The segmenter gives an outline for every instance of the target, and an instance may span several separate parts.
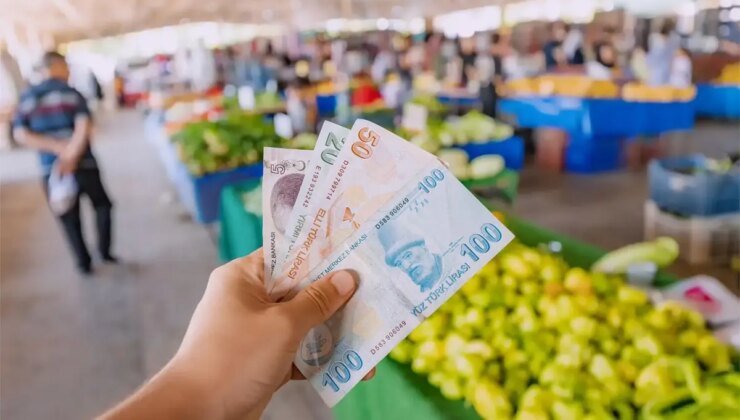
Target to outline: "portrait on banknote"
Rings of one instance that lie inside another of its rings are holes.
[[[420,234],[405,226],[402,220],[397,219],[382,226],[378,231],[378,238],[384,251],[386,265],[401,270],[416,287],[419,292],[426,292],[430,290],[439,282],[444,272],[443,261],[441,255],[430,247],[430,243]],[[408,289],[406,286],[401,288]]]
[[[274,226],[280,234],[284,234],[287,225],[303,181],[304,173],[292,173],[283,176],[276,182],[271,194],[270,203],[271,214]]]

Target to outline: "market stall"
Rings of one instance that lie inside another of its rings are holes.
[[[707,82],[697,84],[697,94],[694,103],[697,115],[703,117],[740,120],[740,64],[735,63],[727,65],[723,68],[720,75],[716,78]]]
[[[286,142],[276,134],[272,122],[264,117],[276,113],[274,102],[258,101],[259,107],[245,112],[239,106],[220,97],[216,99],[193,98],[192,103],[174,102],[165,113],[152,112],[147,121],[148,137],[155,147],[170,180],[173,184],[181,201],[193,218],[200,223],[210,223],[218,220],[220,195],[223,187],[248,180],[259,179],[262,174],[261,152],[264,146],[277,146]]]
[[[667,133],[691,130],[694,126],[693,89],[656,88],[631,84],[625,85],[620,93],[616,85],[606,82],[585,80],[581,77],[549,76],[533,80],[511,82],[510,96],[500,101],[498,106],[501,113],[509,117],[518,127],[537,129],[557,129],[566,133],[568,142],[565,146],[564,168],[569,172],[588,173],[618,169],[623,160],[623,141],[640,136],[660,136]]]

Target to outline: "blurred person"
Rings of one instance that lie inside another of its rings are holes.
[[[476,72],[476,67],[477,53],[475,49],[475,40],[472,38],[463,38],[459,40],[458,50],[459,52],[459,57],[461,64],[461,71],[459,83],[460,86],[466,87],[471,78]]]
[[[316,326],[324,323],[350,299],[357,286],[357,280],[347,271],[338,271],[315,282],[289,300],[277,303],[270,299],[265,289],[262,248],[249,255],[232,261],[214,270],[210,276],[204,295],[196,307],[179,349],[164,367],[131,396],[100,417],[109,420],[201,418],[224,418],[259,419],[274,393],[289,381],[304,378],[293,362],[302,339]],[[374,368],[363,379],[371,379],[375,373]]]
[[[39,152],[44,187],[48,195],[48,181],[54,169],[62,174],[73,174],[79,190],[72,207],[58,216],[75,257],[79,271],[84,274],[92,274],[92,262],[83,237],[80,213],[80,194],[87,195],[95,208],[98,239],[98,250],[103,261],[114,263],[118,261],[111,253],[112,222],[111,218],[112,204],[101,181],[98,164],[90,148],[91,130],[91,114],[83,96],[68,84],[69,70],[64,56],[55,52],[47,52],[42,59],[44,81],[26,90],[22,95],[13,122],[15,137],[22,144]]]
[[[404,90],[405,88],[397,71],[389,71],[384,83],[381,86],[381,93],[385,103],[388,108],[400,111],[402,104],[403,95],[405,94]]]
[[[551,24],[550,27],[549,36],[543,47],[543,51],[545,63],[545,70],[549,72],[554,70],[558,67],[567,65],[567,59],[562,46],[565,39],[568,33],[568,25],[560,20]]]
[[[609,43],[599,43],[594,46],[594,59],[589,61],[586,65],[586,74],[591,78],[601,80],[611,80],[615,75],[617,68],[617,52],[613,45]]]
[[[442,52],[444,37],[441,33],[431,32],[426,35],[425,42],[425,54],[424,71],[431,71],[434,76],[437,80],[441,80],[444,76],[445,58]]]
[[[671,20],[665,20],[661,25],[658,32],[651,34],[648,40],[647,63],[649,68],[648,81],[649,85],[658,86],[668,85],[670,81],[671,69],[676,52],[679,47],[680,41],[677,33],[675,33],[675,23]]]
[[[586,64],[583,51],[583,45],[584,39],[582,31],[575,26],[567,25],[566,24],[567,32],[562,42],[562,50],[568,65],[575,66]]]
[[[355,87],[352,92],[351,97],[351,106],[367,106],[375,103],[383,98],[380,92],[367,72],[360,72],[355,78]]]
[[[379,84],[382,83],[389,71],[395,68],[396,62],[396,55],[388,47],[382,47],[374,58],[371,66],[370,73],[374,81]]]
[[[647,62],[647,55],[644,49],[638,46],[632,51],[631,56],[629,62],[629,67],[631,74],[631,79],[635,80],[642,83],[647,83],[649,75],[649,68]]]
[[[544,71],[545,65],[544,55],[539,53],[526,54],[514,48],[511,54],[506,55],[502,60],[503,73],[506,80],[512,80],[537,76]]]
[[[678,48],[675,54],[672,63],[670,77],[670,85],[679,88],[686,88],[692,86],[692,62],[688,51],[682,48]]]
[[[503,58],[506,52],[506,47],[501,36],[498,32],[494,32],[491,36],[488,54],[479,56],[477,65],[481,79],[480,94],[483,113],[495,118],[496,114],[497,103],[499,95],[497,89],[503,82]]]

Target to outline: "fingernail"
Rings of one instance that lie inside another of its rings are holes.
[[[355,283],[353,278],[350,273],[345,271],[341,271],[336,273],[331,277],[331,281],[337,291],[341,295],[345,295],[353,291],[355,287]]]

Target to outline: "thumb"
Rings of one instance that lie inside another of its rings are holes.
[[[349,300],[357,286],[351,273],[347,271],[340,271],[315,282],[300,292],[291,300],[285,303],[290,318],[305,332],[329,319],[333,314]]]

